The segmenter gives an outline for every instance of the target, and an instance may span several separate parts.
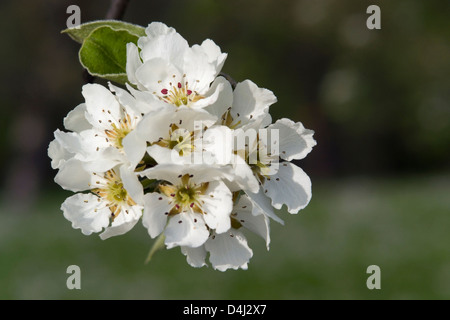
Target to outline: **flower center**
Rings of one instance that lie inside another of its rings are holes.
[[[243,149],[235,150],[234,153],[240,156],[249,165],[255,176],[259,178],[260,182],[264,182],[264,180],[274,173],[272,163],[278,162],[279,158],[277,153],[273,154],[269,152],[266,144],[260,139],[260,135],[258,133],[253,143],[247,143]]]
[[[241,121],[240,120],[234,123],[234,119],[231,114],[231,107],[229,107],[226,112],[222,115],[221,119],[222,123],[221,124],[230,128],[231,129],[236,129],[241,123]]]
[[[181,182],[178,186],[170,185],[159,185],[159,190],[168,197],[173,199],[171,200],[175,205],[171,211],[169,215],[174,215],[187,210],[191,210],[198,213],[204,213],[201,207],[201,195],[204,195],[209,184],[208,182],[203,183],[199,184],[192,183],[189,179],[193,176],[186,174],[181,177]]]
[[[127,112],[123,119],[119,119],[118,124],[112,123],[111,125],[111,129],[106,129],[105,132],[107,138],[111,145],[121,150],[124,148],[122,142],[126,135],[132,131],[134,127],[130,116]]]
[[[193,133],[188,130],[183,128],[179,128],[176,124],[171,124],[169,130],[169,135],[168,139],[161,139],[154,143],[157,145],[171,149],[176,149],[181,157],[194,151]]]
[[[189,89],[187,80],[183,85],[180,81],[174,85],[171,81],[168,88],[164,88],[159,92],[163,95],[158,95],[159,99],[167,103],[173,104],[178,107],[183,106],[188,106],[192,103],[204,98],[204,97],[198,94],[198,92]],[[184,74],[183,78],[186,76]],[[153,93],[156,94],[156,92]]]
[[[122,181],[119,177],[114,170],[108,170],[104,175],[104,182],[97,181],[98,188],[91,190],[99,197],[106,201],[111,211],[112,219],[116,218],[121,211],[126,208],[137,204],[133,200],[128,194],[124,186]]]
[[[185,207],[196,201],[197,199],[196,189],[195,188],[188,185],[184,186],[181,186],[178,190],[176,194],[176,202],[184,207]]]

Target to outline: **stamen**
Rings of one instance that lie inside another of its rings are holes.
[[[119,177],[114,170],[108,170],[104,175],[104,181],[96,181],[97,187],[96,189],[92,189],[91,191],[98,196],[97,201],[99,202],[103,199],[106,205],[111,211],[111,216],[113,220],[123,211],[128,212],[128,208],[137,204],[129,196],[123,185],[122,181]]]

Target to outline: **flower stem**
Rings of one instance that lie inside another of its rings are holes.
[[[155,253],[158,250],[163,248],[164,244],[165,236],[163,232],[156,240],[150,250],[145,261],[145,264],[148,264]]]

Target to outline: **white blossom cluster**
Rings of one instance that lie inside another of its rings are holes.
[[[52,167],[58,170],[55,180],[61,187],[76,193],[64,201],[61,207],[65,218],[84,234],[100,233],[101,240],[126,233],[141,220],[152,239],[163,235],[166,248],[180,247],[192,267],[203,267],[208,259],[213,268],[222,271],[241,268],[246,269],[253,254],[244,234],[249,231],[259,234],[270,248],[269,219],[284,223],[274,212],[285,204],[289,213],[296,213],[307,205],[311,198],[311,181],[305,172],[289,161],[304,158],[316,144],[311,130],[305,129],[302,123],[283,118],[273,123],[268,108],[277,101],[272,92],[246,80],[233,86],[219,74],[227,56],[212,40],[206,40],[200,45],[190,46],[176,30],[156,21],[146,28],[146,35],[138,40],[137,45],[128,43],[126,71],[129,82],[122,88],[109,84],[109,88],[96,84],[85,84],[81,90],[85,101],[68,113],[64,120],[65,131],[56,130],[48,151]]]

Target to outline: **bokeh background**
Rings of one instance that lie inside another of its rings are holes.
[[[318,144],[307,158],[297,163],[310,175],[313,182],[313,197],[309,206],[297,215],[279,212],[286,225],[271,223],[271,248],[268,252],[262,239],[249,235],[249,244],[255,252],[247,270],[220,272],[210,268],[192,269],[178,249],[159,251],[148,266],[143,263],[152,242],[140,223],[127,235],[103,241],[96,235],[84,236],[64,219],[59,207],[70,194],[54,183],[46,148],[56,129],[63,129],[62,118],[82,100],[81,87],[84,83],[77,53],[80,46],[59,32],[66,27],[66,7],[74,3],[81,8],[81,22],[104,19],[110,1],[50,1],[3,0],[0,4],[1,66],[0,99],[0,299],[450,299],[450,6],[447,1],[249,0],[130,1],[124,20],[145,26],[152,21],[161,21],[176,28],[192,45],[210,37],[229,55],[223,70],[239,81],[249,79],[274,92],[279,101],[270,108],[274,119],[288,117],[314,130]],[[372,3],[381,7],[381,30],[368,30],[366,9]],[[67,290],[67,267],[74,264],[81,267],[81,290]],[[381,290],[368,290],[366,268],[374,264],[381,267]]]

